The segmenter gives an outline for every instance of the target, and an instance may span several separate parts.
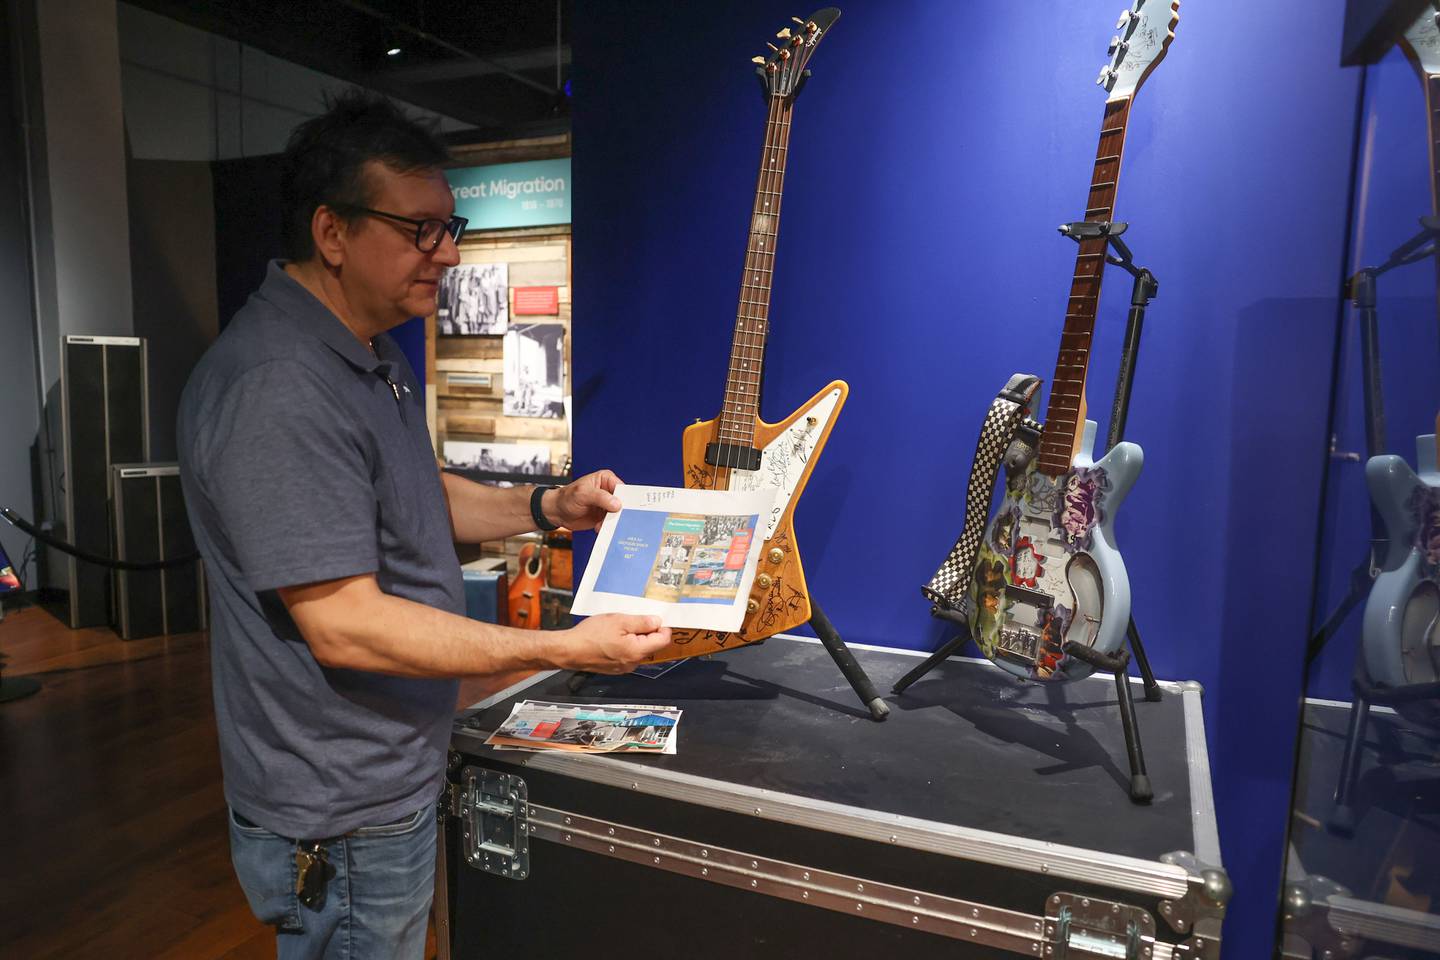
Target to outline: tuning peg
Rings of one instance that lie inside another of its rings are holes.
[[[767,46],[773,51],[777,53],[779,52],[779,48],[772,43],[767,42]]]
[[[1110,84],[1113,82],[1116,76],[1115,72],[1108,63],[1102,67],[1098,77],[1097,76],[1096,84],[1108,89]]]
[[[1116,36],[1112,38],[1107,49],[1107,54],[1117,60],[1123,57],[1124,53],[1128,50],[1128,43]]]
[[[1124,30],[1127,26],[1135,17],[1131,10],[1127,9],[1121,13],[1116,25],[1116,30]]]
[[[777,38],[787,39],[791,37],[791,31],[789,27],[785,27],[776,34]]]
[[[791,19],[793,22],[801,26],[806,26],[806,22],[797,17],[792,16]]]
[[[751,59],[752,64],[753,63],[762,65],[766,63],[766,59],[762,56],[756,56]]]

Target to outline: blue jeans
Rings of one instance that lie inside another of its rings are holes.
[[[277,957],[287,960],[423,960],[429,913],[434,891],[437,826],[435,808],[429,804],[411,816],[394,823],[360,829],[323,843],[334,871],[327,885],[323,901],[314,910],[300,903],[297,891],[296,842],[229,815],[232,863],[255,917],[277,929]]]

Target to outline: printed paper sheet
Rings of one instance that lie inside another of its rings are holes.
[[[769,512],[775,497],[774,489],[740,492],[623,485],[616,489],[623,509],[604,520],[571,611],[586,615],[609,612],[658,615],[667,627],[736,631],[742,622],[762,543],[758,533],[761,519]]]

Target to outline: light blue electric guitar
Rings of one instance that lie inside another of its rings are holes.
[[[1384,524],[1388,544],[1366,604],[1363,623],[1363,655],[1372,682],[1392,687],[1440,682],[1440,467],[1436,433],[1417,437],[1417,474],[1399,455],[1383,455],[1369,459],[1365,469],[1371,496]],[[1433,700],[1396,704],[1395,709],[1408,720],[1440,729],[1440,706]],[[1440,435],[1440,417],[1435,426]]]
[[[1090,675],[1092,666],[1064,652],[1067,641],[1113,655],[1124,642],[1130,615],[1130,591],[1124,562],[1114,543],[1114,516],[1138,476],[1144,456],[1134,443],[1119,442],[1097,462],[1093,458],[1096,423],[1086,419],[1085,386],[1108,240],[1101,237],[1081,240],[1038,454],[1024,467],[1007,472],[1005,498],[987,526],[977,558],[968,611],[970,634],[985,655],[1016,676],[1038,681],[1066,681]],[[1179,0],[1138,0],[1122,15],[1108,62],[1097,81],[1108,93],[1084,219],[1093,223],[1112,220],[1130,105],[1137,90],[1166,53],[1178,21]]]

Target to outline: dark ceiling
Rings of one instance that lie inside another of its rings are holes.
[[[364,86],[492,132],[547,126],[568,117],[569,105],[562,88],[569,75],[571,0],[218,0],[126,0],[136,6],[344,80]],[[557,52],[561,66],[557,83]]]

